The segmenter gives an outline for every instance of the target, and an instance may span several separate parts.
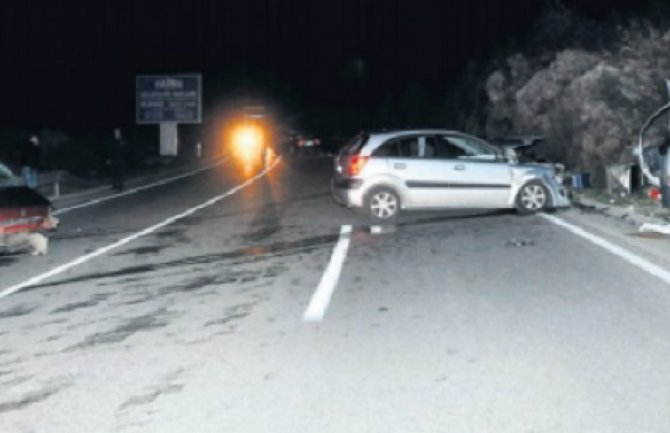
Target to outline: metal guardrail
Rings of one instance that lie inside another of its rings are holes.
[[[46,172],[38,173],[38,184],[37,188],[38,190],[51,198],[59,198],[61,191],[60,185],[63,177],[64,171],[50,171]]]

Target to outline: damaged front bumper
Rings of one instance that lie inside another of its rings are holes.
[[[567,190],[563,185],[558,185],[553,192],[552,190],[554,208],[563,208],[571,206],[571,202],[568,196]]]

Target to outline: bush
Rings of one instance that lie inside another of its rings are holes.
[[[524,48],[481,68],[477,79],[483,84],[484,103],[460,122],[459,127],[476,125],[474,132],[489,136],[532,133],[545,135],[550,145],[549,154],[567,165],[569,169],[590,172],[596,185],[603,181],[604,166],[632,161],[633,157],[630,151],[636,142],[637,134],[645,119],[668,99],[665,81],[670,70],[670,31],[664,32],[656,24],[640,19],[624,23],[613,19],[604,23],[597,23],[579,16],[559,4],[546,13]]]

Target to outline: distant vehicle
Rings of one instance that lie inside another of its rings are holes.
[[[293,137],[291,150],[293,154],[303,155],[312,154],[312,155],[321,153],[321,140],[311,135],[303,134],[298,134]]]
[[[383,222],[395,219],[402,210],[440,208],[492,209],[515,208],[522,214],[529,214],[551,208],[569,206],[566,190],[557,178],[554,167],[538,164],[526,164],[506,158],[502,150],[479,138],[455,131],[441,130],[408,130],[357,135],[342,149],[335,160],[335,174],[331,183],[332,195],[336,201],[349,207],[362,209],[375,220]]]

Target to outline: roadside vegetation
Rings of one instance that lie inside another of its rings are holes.
[[[490,61],[471,64],[447,99],[446,115],[455,121],[456,127],[490,137],[521,134],[542,134],[548,139],[543,152],[546,158],[565,163],[569,170],[590,173],[595,187],[604,185],[605,166],[633,161],[632,149],[640,127],[649,115],[669,99],[665,81],[670,78],[670,31],[669,8],[661,2],[653,2],[646,8],[626,17],[611,15],[606,19],[595,20],[576,10],[554,1],[524,40],[513,40]]]

